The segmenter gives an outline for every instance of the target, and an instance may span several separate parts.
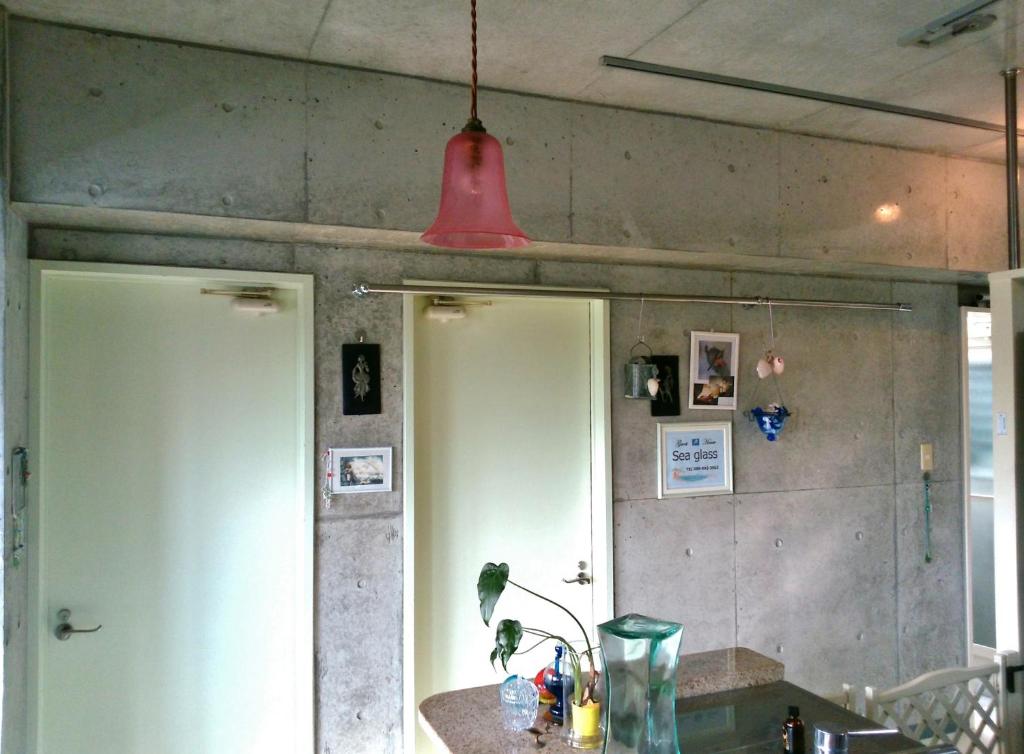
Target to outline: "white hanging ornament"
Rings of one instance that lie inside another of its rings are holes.
[[[781,375],[784,371],[785,366],[783,357],[775,355],[770,349],[764,355],[756,364],[756,371],[757,375],[760,379],[764,379],[773,374],[777,375]]]
[[[751,421],[755,422],[758,428],[768,441],[773,442],[777,440],[785,425],[787,418],[792,414],[784,405],[778,380],[774,380],[776,390],[779,397],[778,402],[769,403],[767,407],[756,406],[743,414]],[[770,300],[768,304],[770,332],[770,346],[756,364],[756,372],[758,377],[763,380],[770,376],[777,376],[783,373],[785,366],[783,358],[774,354],[775,340],[773,315]]]
[[[657,396],[660,389],[660,380],[656,377],[652,377],[647,380],[647,384],[646,382],[648,393],[653,397]]]

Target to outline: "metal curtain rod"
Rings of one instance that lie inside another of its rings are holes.
[[[874,100],[870,100],[742,78],[606,55],[601,57],[601,63],[605,66],[661,75],[783,95],[916,118],[941,122],[954,125],[1004,133],[1004,127],[998,124],[954,115],[891,104]]]
[[[703,296],[618,292],[521,287],[508,288],[470,286],[386,285],[381,284],[359,283],[353,287],[353,294],[359,298],[372,294],[407,294],[550,298],[588,299],[680,303],[699,303],[753,306],[765,306],[873,310],[907,312],[912,311],[912,305],[904,303],[846,302],[802,299],[774,299],[766,297],[743,297]]]

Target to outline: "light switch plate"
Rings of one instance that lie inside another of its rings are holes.
[[[932,443],[922,443],[920,446],[920,467],[922,472],[931,472],[934,466],[933,447]]]

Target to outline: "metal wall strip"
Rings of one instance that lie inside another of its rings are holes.
[[[606,55],[601,57],[601,63],[605,66],[710,83],[806,99],[945,123],[960,126],[1005,133],[1004,127],[999,124],[943,113],[896,105],[878,101],[857,98],[760,81],[670,66]]]
[[[1005,131],[1007,186],[1008,264],[1010,269],[1018,269],[1020,265],[1020,244],[1018,184],[1018,157],[1017,140],[1018,136],[1017,115],[1017,92],[1019,68],[1010,68],[1003,71],[1006,126]]]
[[[353,287],[353,294],[358,297],[364,297],[370,294],[411,294],[453,296],[518,297],[661,302],[674,303],[700,303],[751,306],[765,306],[870,310],[908,312],[912,311],[912,305],[905,303],[851,302],[802,299],[774,299],[766,297],[736,297],[638,293],[630,292],[612,292],[601,290],[562,290],[554,288],[524,287],[507,288],[499,287],[465,286],[393,285],[359,283]]]

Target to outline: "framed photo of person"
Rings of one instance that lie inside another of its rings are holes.
[[[737,373],[739,361],[739,334],[692,331],[691,335],[690,368],[688,391],[689,399],[688,406],[692,409],[716,409],[735,410],[737,406]]]
[[[698,423],[658,423],[658,499],[677,496],[700,496],[733,493],[732,426],[731,421]]]

